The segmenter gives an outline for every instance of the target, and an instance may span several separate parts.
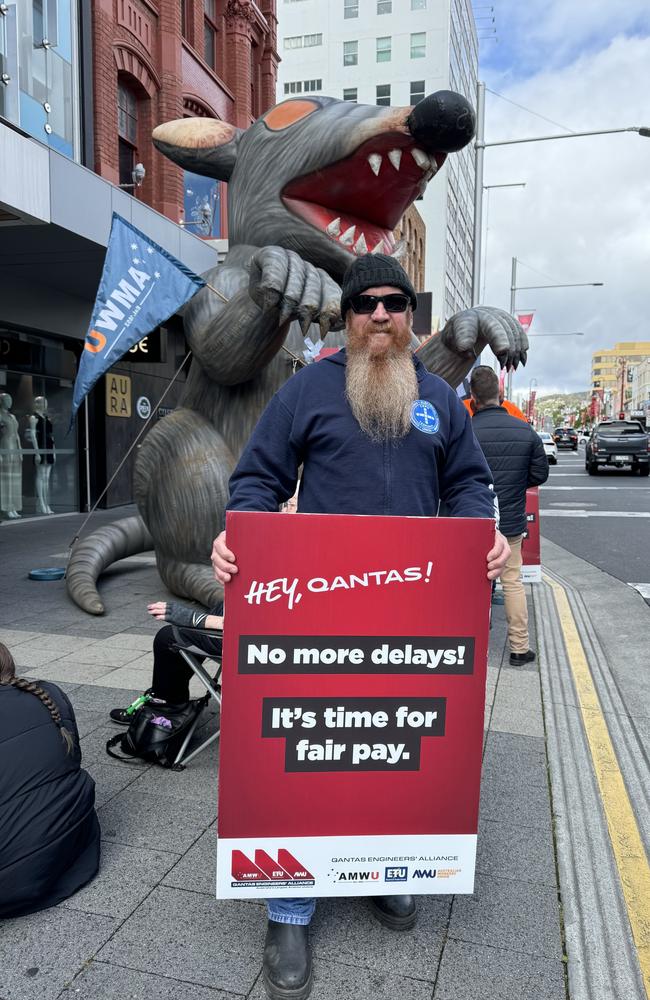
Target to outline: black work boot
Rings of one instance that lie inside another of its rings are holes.
[[[379,896],[371,898],[371,905],[374,916],[385,926],[391,930],[402,931],[412,929],[417,921],[417,913],[415,901],[412,895],[397,895],[395,896]]]
[[[311,991],[312,981],[312,964],[308,925],[300,925],[277,922],[269,920],[265,943],[263,962],[263,980],[267,995],[273,1000],[306,1000]]]

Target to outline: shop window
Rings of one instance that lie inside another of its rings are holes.
[[[216,54],[217,42],[217,27],[216,20],[217,16],[216,5],[216,0],[204,0],[204,59],[206,63],[212,70],[216,72],[217,66],[217,58]]]
[[[426,55],[426,32],[419,32],[415,33],[411,33],[410,40],[410,54],[411,58],[424,58]]]
[[[376,39],[376,62],[386,62],[391,60],[391,52],[392,44],[390,35],[385,37],[380,37]]]
[[[358,63],[358,40],[348,41],[343,43],[343,66],[356,66]]]
[[[138,100],[136,94],[122,81],[118,81],[118,133],[119,155],[119,185],[128,185],[126,190],[135,190],[129,187],[133,182],[132,173],[137,161],[138,111]]]
[[[410,101],[411,105],[415,105],[425,97],[425,81],[416,81],[410,83]]]
[[[391,100],[391,84],[386,84],[384,85],[377,85],[376,90],[376,104],[380,106],[390,106]]]
[[[343,100],[351,102],[357,102],[358,93],[357,88],[345,88],[343,91]]]

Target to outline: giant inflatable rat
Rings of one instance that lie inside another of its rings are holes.
[[[341,328],[339,282],[353,254],[397,252],[393,232],[407,208],[422,194],[449,154],[463,148],[474,136],[474,113],[465,99],[451,92],[438,92],[411,108],[367,106],[323,97],[292,99],[273,107],[245,131],[214,119],[183,119],[158,126],[152,135],[156,148],[185,169],[228,182],[229,251],[225,262],[204,275],[212,288],[203,288],[185,308],[183,319],[193,358],[180,407],[155,426],[142,443],[135,468],[135,495],[141,517],[128,518],[99,530],[75,545],[67,572],[68,593],[81,608],[98,615],[104,611],[95,583],[109,563],[154,545],[160,575],[171,592],[212,607],[222,596],[209,562],[212,541],[224,526],[229,476],[260,414],[274,392],[292,374],[292,355],[303,357],[303,336],[315,322],[322,337]],[[510,315],[500,310],[478,307],[453,316],[441,332],[416,349],[425,366],[455,386],[460,383],[487,344],[505,367],[526,361],[527,340],[522,329]]]

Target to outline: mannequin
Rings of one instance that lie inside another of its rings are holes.
[[[43,514],[54,514],[49,505],[49,493],[51,472],[56,460],[52,422],[47,415],[48,407],[47,398],[38,395],[33,402],[33,414],[29,416],[29,427],[27,431],[27,436],[34,449],[34,460],[36,468],[36,478],[37,512]]]
[[[17,419],[11,412],[12,398],[9,394],[2,392],[0,396],[0,508],[10,519],[15,519],[21,516],[19,512],[22,508],[22,463],[23,459]]]

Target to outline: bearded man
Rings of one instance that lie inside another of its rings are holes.
[[[230,480],[229,510],[275,511],[294,494],[301,465],[298,511],[305,513],[436,516],[442,501],[447,516],[495,518],[495,502],[490,471],[473,433],[470,415],[448,383],[428,371],[413,353],[412,314],[418,299],[407,274],[395,260],[379,253],[356,258],[343,278],[340,313],[346,321],[347,348],[299,371],[276,393],[261,417]],[[268,927],[263,962],[264,986],[271,999],[305,1000],[311,988],[311,958],[307,929],[315,908],[314,899],[268,899]],[[412,895],[370,898],[373,913],[382,924],[393,930],[409,930],[416,922],[416,907]],[[224,531],[214,542],[212,558],[216,578],[226,585],[237,571],[235,556],[227,547]],[[494,546],[487,555],[487,576],[492,579],[498,576],[510,553],[506,539],[496,530]]]

